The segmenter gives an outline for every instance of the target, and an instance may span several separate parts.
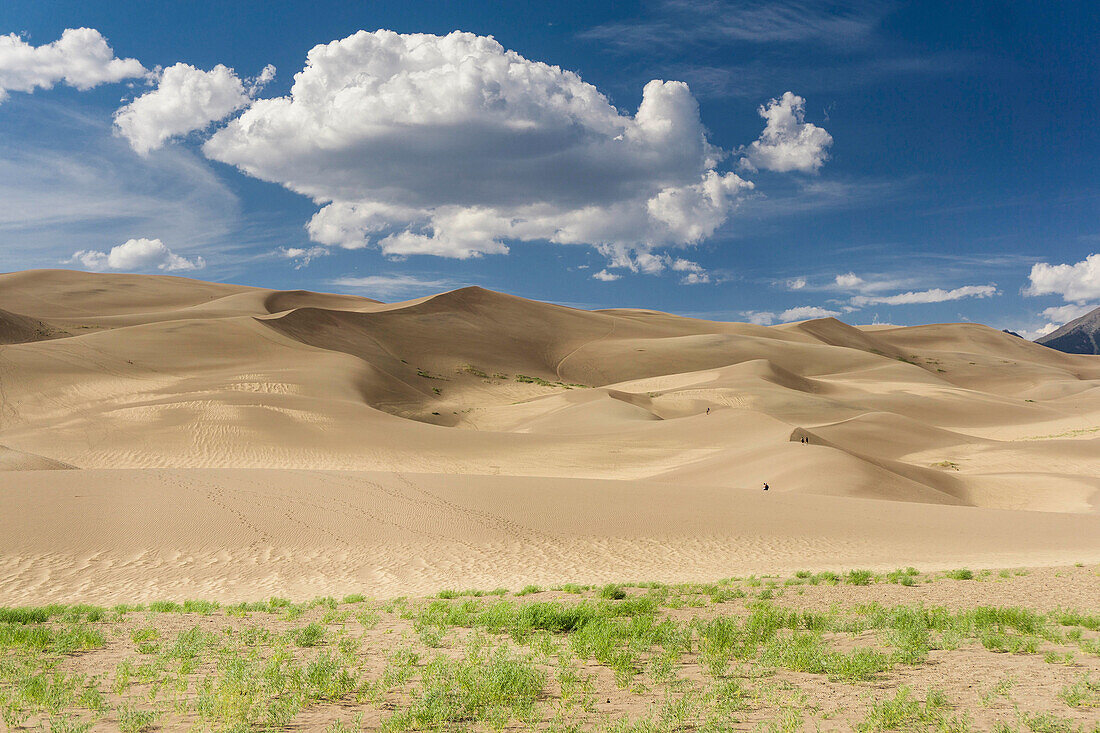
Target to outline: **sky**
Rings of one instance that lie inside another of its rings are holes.
[[[0,6],[0,271],[61,267],[93,271],[167,274],[266,287],[352,293],[391,302],[470,285],[583,308],[640,307],[705,318],[771,324],[831,315],[850,323],[981,322],[1034,338],[1100,305],[1100,52],[1100,16],[1091,2],[724,2],[713,0],[618,2],[125,2],[8,0]]]

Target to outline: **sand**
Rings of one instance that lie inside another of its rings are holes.
[[[464,586],[620,580],[702,580],[765,570],[1044,565],[1100,561],[1100,357],[1066,355],[977,324],[860,328],[829,319],[772,327],[694,320],[646,310],[583,311],[471,288],[392,305],[350,296],[275,291],[161,276],[105,275],[56,270],[0,274],[0,604],[82,599],[106,602],[202,596],[224,600],[363,592],[382,595]]]

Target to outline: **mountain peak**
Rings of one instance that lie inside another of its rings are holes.
[[[1036,339],[1037,343],[1065,353],[1100,355],[1100,308],[1096,308],[1088,313],[1066,324],[1055,331]]]

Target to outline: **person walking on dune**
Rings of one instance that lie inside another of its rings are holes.
[[[763,491],[768,491],[769,489],[769,485],[765,482],[763,485]]]

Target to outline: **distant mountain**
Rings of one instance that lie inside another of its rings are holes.
[[[1100,307],[1081,317],[1071,321],[1055,331],[1036,339],[1036,343],[1067,353],[1100,355]]]
[[[1014,336],[1018,338],[1023,338],[1020,334],[1015,332],[1008,329],[1002,329],[1002,332],[1012,336]]]

